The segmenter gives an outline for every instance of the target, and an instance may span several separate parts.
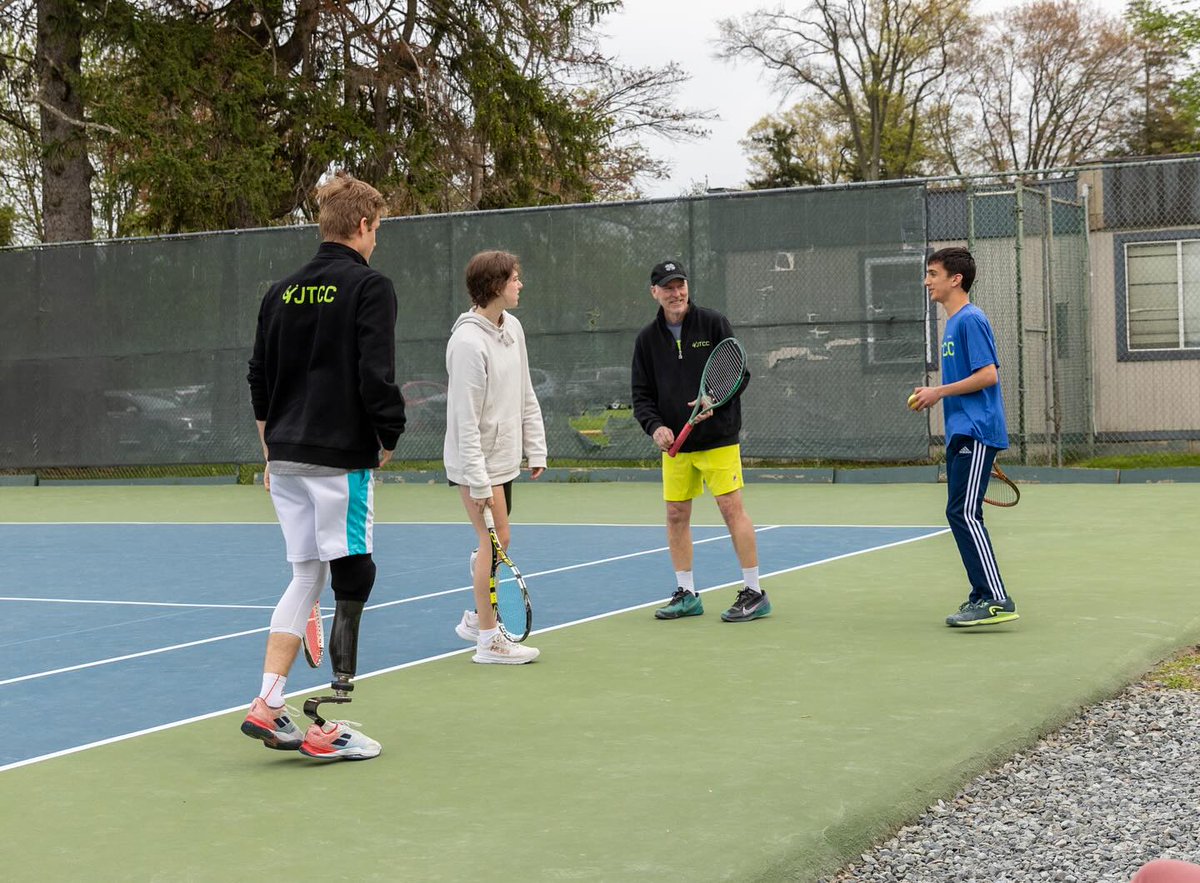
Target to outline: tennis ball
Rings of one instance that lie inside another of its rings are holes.
[[[908,407],[913,410],[917,410],[918,397],[916,393],[911,394],[907,401]]]

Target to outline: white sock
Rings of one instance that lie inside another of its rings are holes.
[[[759,582],[759,568],[757,566],[750,568],[743,568],[742,571],[745,586],[757,592],[761,593]]]
[[[499,626],[488,629],[480,629],[479,633],[478,644],[482,646],[485,646],[491,643],[492,639],[496,637],[499,633]]]
[[[675,571],[677,586],[695,594],[694,581],[694,576],[693,571]]]
[[[283,675],[272,673],[263,673],[262,685],[259,696],[263,699],[269,707],[276,708],[283,706],[285,702],[283,694],[287,678]]]

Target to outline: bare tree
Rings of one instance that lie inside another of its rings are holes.
[[[761,10],[721,22],[720,52],[725,59],[750,59],[761,64],[774,75],[776,88],[783,94],[817,95],[838,110],[848,124],[859,179],[868,180],[912,174],[923,155],[922,113],[932,91],[947,69],[947,49],[959,41],[972,40],[972,22],[968,14],[968,0],[812,0],[801,13]]]
[[[969,152],[988,170],[1050,169],[1102,154],[1116,145],[1121,127],[1137,97],[1139,52],[1133,33],[1119,18],[1107,16],[1087,0],[1036,0],[990,19],[976,52],[961,59],[966,93],[981,124]],[[951,113],[965,104],[960,98],[951,109]]]
[[[689,77],[674,62],[663,68],[623,68],[613,60],[595,55],[587,66],[588,81],[579,91],[580,99],[599,119],[611,121],[601,154],[591,173],[597,196],[601,199],[635,198],[640,196],[639,183],[642,179],[663,179],[669,176],[670,161],[652,159],[644,145],[647,136],[653,135],[673,142],[694,141],[708,134],[701,124],[716,117],[714,112],[678,106],[674,99],[679,88]]]

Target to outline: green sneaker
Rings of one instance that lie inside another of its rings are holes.
[[[951,627],[966,627],[997,624],[1019,619],[1014,600],[1007,598],[1003,601],[985,600],[964,603],[957,612],[945,618],[946,624]]]
[[[721,614],[721,619],[726,622],[745,622],[770,615],[772,608],[765,591],[759,592],[744,586],[739,592],[732,606]]]
[[[662,620],[702,615],[704,611],[699,595],[682,588],[677,588],[671,597],[667,605],[655,611],[655,618]]]

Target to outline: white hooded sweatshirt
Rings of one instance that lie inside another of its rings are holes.
[[[443,456],[448,480],[470,488],[472,498],[489,498],[493,486],[503,484],[518,477],[523,452],[531,468],[546,466],[547,449],[542,415],[530,378],[525,338],[520,322],[511,314],[503,311],[499,327],[473,309],[458,316],[446,349],[446,366],[449,377],[447,401],[447,425]]]

